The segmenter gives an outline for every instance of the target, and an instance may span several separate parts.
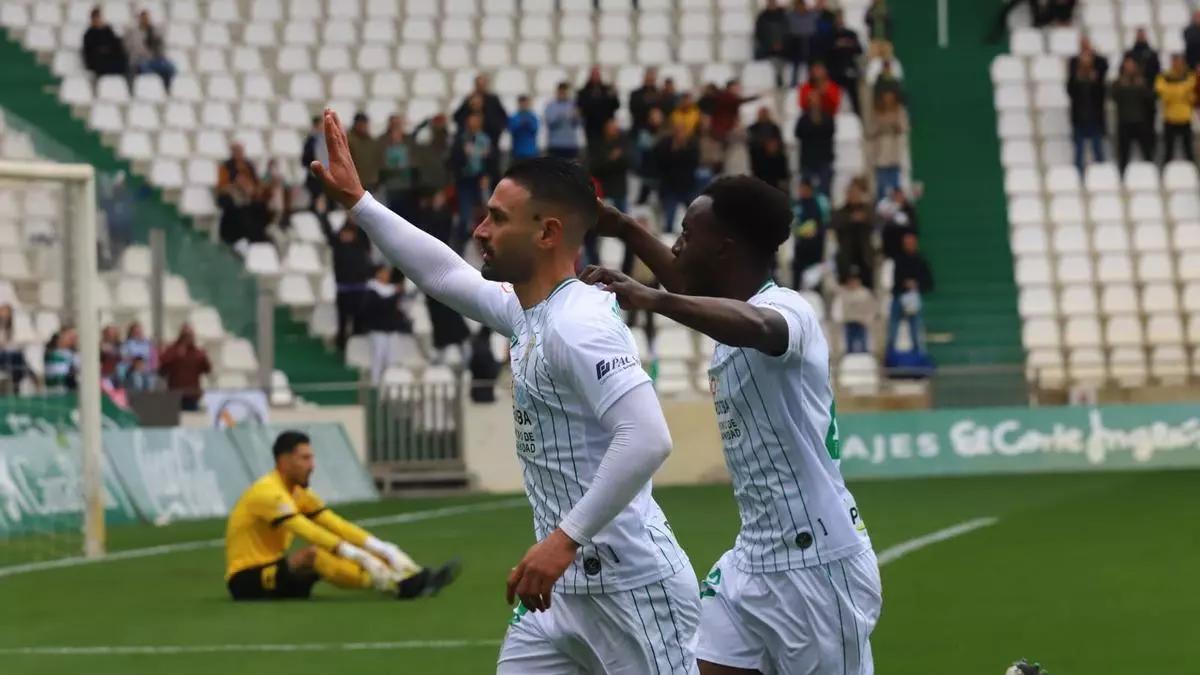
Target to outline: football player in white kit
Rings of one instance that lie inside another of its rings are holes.
[[[817,316],[801,295],[772,282],[776,249],[787,239],[793,215],[786,195],[754,177],[734,176],[717,179],[688,207],[681,234],[671,250],[630,218],[610,208],[603,210],[597,229],[603,234],[622,237],[657,276],[665,291],[644,286],[619,273],[592,267],[581,277],[615,292],[622,306],[654,311],[708,335],[718,343],[708,372],[717,418],[742,523],[733,547],[718,560],[702,584],[702,618],[697,653],[703,675],[749,673],[823,675],[862,675],[874,672],[869,639],[881,608],[881,586],[877,562],[860,512],[840,473],[837,419],[829,372],[829,349]]]
[[[447,247],[375,201],[361,186],[342,129],[333,112],[325,111],[325,130],[329,152],[329,168],[314,162],[312,169],[323,181],[328,194],[347,209],[383,254],[424,292],[510,338],[516,448],[533,513],[536,542],[508,576],[507,601],[518,598],[499,657],[497,672],[503,675],[696,673],[695,642],[700,606],[696,576],[651,493],[650,478],[671,451],[669,430],[651,383],[639,363],[637,346],[620,316],[614,295],[575,279],[575,262],[585,234],[597,219],[596,195],[589,177],[578,164],[550,157],[530,160],[511,166],[487,202],[488,216],[473,232],[483,256],[482,274]]]

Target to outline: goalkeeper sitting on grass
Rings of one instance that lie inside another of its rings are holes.
[[[361,528],[339,517],[307,486],[314,467],[314,456],[309,437],[297,431],[285,431],[278,436],[273,447],[276,469],[260,478],[243,493],[228,519],[226,534],[226,583],[234,600],[308,598],[315,583],[320,579],[342,588],[372,588],[406,599],[435,594],[457,576],[458,565],[455,561],[436,569],[422,568],[395,545],[378,539]],[[295,535],[312,544],[285,555]]]

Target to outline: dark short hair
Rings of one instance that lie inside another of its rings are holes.
[[[586,170],[577,161],[554,157],[536,157],[519,161],[511,165],[503,177],[517,183],[526,189],[533,200],[555,205],[566,210],[568,216],[576,217],[585,228],[593,227],[598,217],[595,186]]]
[[[701,194],[711,197],[713,213],[717,221],[732,234],[746,242],[757,255],[765,260],[772,258],[779,246],[788,238],[794,216],[788,195],[777,188],[755,177],[747,175],[732,175],[719,178],[708,185]]]
[[[295,451],[298,446],[302,444],[310,444],[310,440],[309,436],[302,432],[294,430],[287,430],[278,435],[273,445],[272,451],[275,458],[278,459],[281,455],[290,454]]]
[[[368,116],[363,112],[356,112],[353,118],[353,123],[357,124],[360,122],[365,122],[369,121]]]

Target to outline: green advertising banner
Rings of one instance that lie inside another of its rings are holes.
[[[250,471],[256,477],[271,471],[274,466],[271,449],[276,435],[285,430],[298,430],[310,436],[315,456],[316,466],[311,483],[312,489],[330,504],[378,499],[378,493],[370,475],[360,462],[344,429],[340,424],[306,424],[238,426],[228,431]]]
[[[30,433],[52,434],[77,429],[78,413],[77,398],[72,394],[38,397],[26,397],[12,396],[0,397],[0,436],[9,436]],[[101,396],[101,426],[104,430],[137,427],[139,422],[132,412],[119,408],[106,397]]]
[[[177,520],[225,516],[252,481],[273,468],[271,448],[276,434],[284,428],[267,426],[226,429],[132,429],[104,430],[102,438],[108,523],[117,524],[140,520],[162,525]],[[80,452],[75,434],[29,431],[19,436],[0,436],[0,538],[77,531],[81,524]],[[297,427],[311,436],[318,460],[312,488],[329,503],[376,500],[379,496],[340,424],[308,424]]]
[[[80,453],[76,437],[69,435],[55,437],[41,434],[28,434],[21,437],[0,437],[0,537],[64,531],[70,529],[78,531],[81,526],[82,501]],[[139,516],[107,461],[104,467],[106,521],[114,524],[134,521]]]
[[[1090,407],[1000,408],[839,415],[841,466],[844,474],[851,478],[894,477],[1019,472],[1040,472],[1187,467],[1200,466],[1200,405],[1129,405]]]
[[[251,482],[251,476],[226,432],[217,430],[172,428],[168,429],[136,429],[104,432],[103,439],[105,454],[117,472],[131,500],[145,519],[160,525],[176,520],[223,516],[228,513]]]

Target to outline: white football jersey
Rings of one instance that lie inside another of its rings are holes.
[[[753,349],[717,345],[710,365],[709,376],[724,451],[741,517],[741,527],[733,551],[738,569],[752,573],[778,572],[827,563],[855,555],[870,547],[866,526],[840,472],[836,411],[829,373],[829,349],[819,321],[811,306],[796,292],[768,282],[748,303],[777,310],[787,321],[790,339],[786,353],[775,357]]]
[[[548,535],[583,496],[612,440],[599,418],[625,393],[649,380],[640,363],[637,347],[612,294],[570,278],[539,304],[524,311],[513,294],[508,305],[513,386],[513,412],[517,454],[522,466],[525,488],[533,509],[535,533],[539,541]],[[671,577],[690,563],[671,532],[663,512],[652,497],[649,481],[627,507],[580,549],[579,556],[555,587],[558,592],[577,594],[609,593],[633,589]]]

